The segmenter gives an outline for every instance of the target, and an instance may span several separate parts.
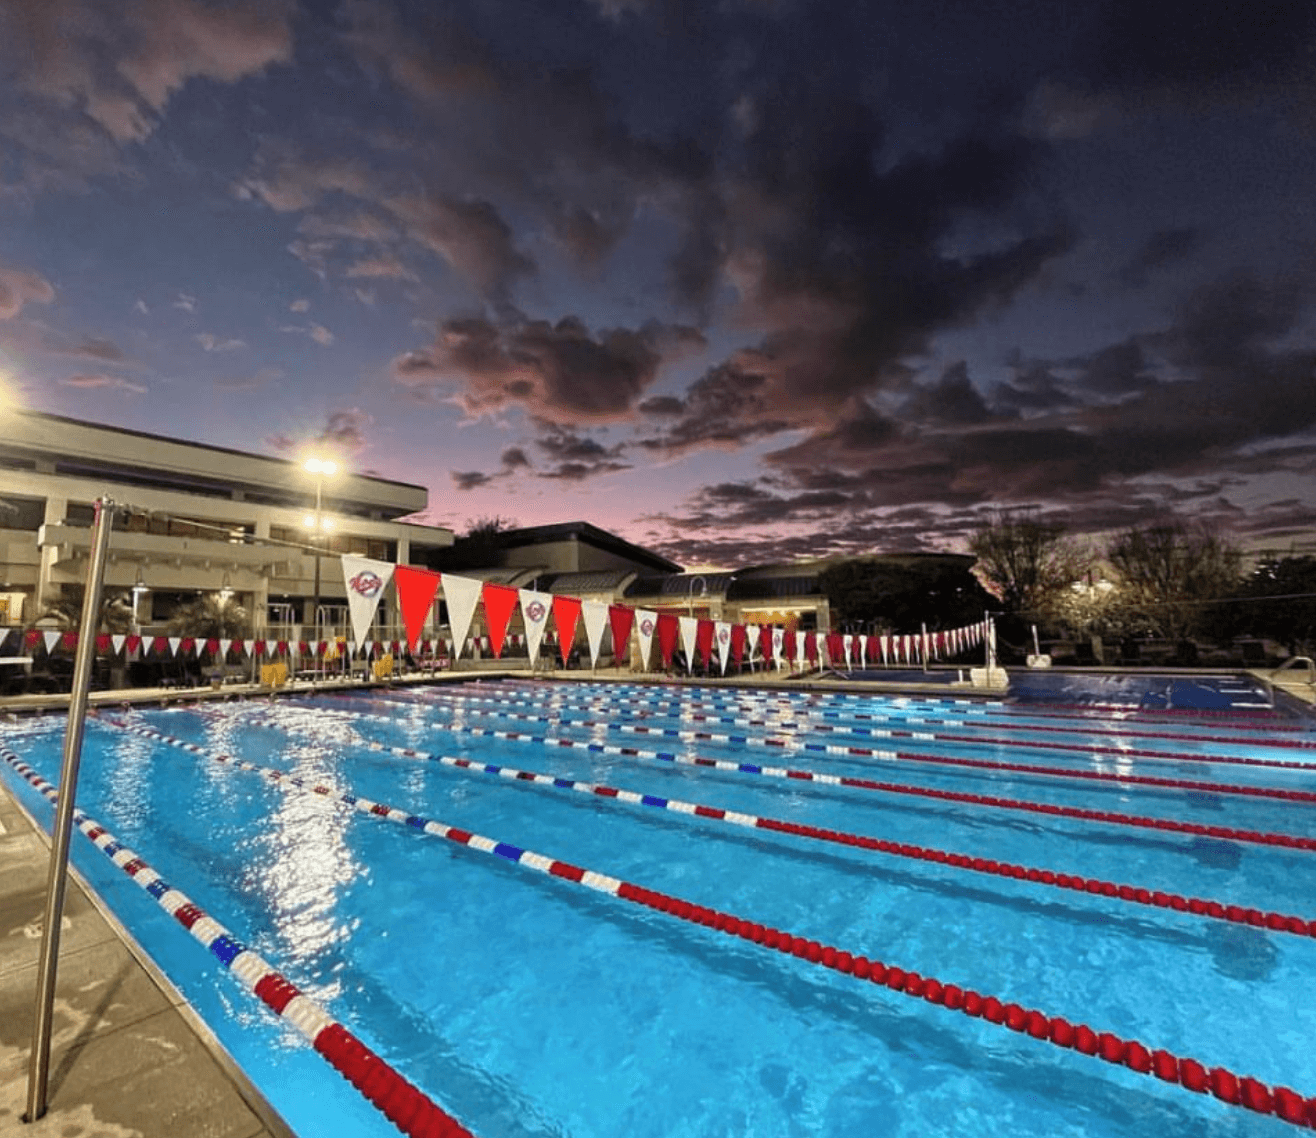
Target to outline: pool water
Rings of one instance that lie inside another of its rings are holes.
[[[1234,831],[1316,838],[1316,804],[1244,793],[1249,788],[1316,791],[1316,734],[1308,721],[1238,705],[1199,717],[1105,699],[1001,703],[680,687],[509,682],[114,713],[88,724],[78,804],[314,998],[480,1138],[658,1136],[1268,1135],[1290,1132],[1288,1124],[808,962],[386,821],[111,724],[114,720],[224,753],[852,952],[1309,1095],[1316,1094],[1316,1008],[1309,999],[1316,939],[700,816],[661,807],[671,800],[1298,916],[1316,918],[1316,852],[1220,835]],[[87,841],[74,835],[75,861],[299,1135],[394,1135],[394,1128]],[[64,724],[36,719],[8,731],[7,748],[56,782]],[[648,805],[402,755],[401,748],[638,792]],[[1076,816],[1070,808],[1182,823],[1170,831]],[[7,784],[46,826],[52,808],[1,764]],[[773,769],[880,784],[882,789],[771,774]],[[1120,781],[1128,776],[1194,783],[1192,788]]]

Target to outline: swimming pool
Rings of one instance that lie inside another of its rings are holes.
[[[1311,977],[1315,974],[1316,735],[1307,721],[1262,711],[1201,715],[1145,709],[679,687],[504,682],[107,714],[88,728],[79,804],[480,1138],[538,1135],[1099,1135],[1287,1133],[1285,1123],[1129,1068],[1164,1062],[1119,1041],[1316,1094]],[[293,1127],[303,1135],[395,1135],[390,1124],[88,842],[75,837],[74,859]],[[58,775],[62,722],[33,720],[8,731],[5,749],[52,781]],[[526,867],[525,850],[603,875],[583,883]],[[51,807],[6,765],[6,783],[47,826]],[[445,841],[418,829],[416,815],[462,829]],[[293,780],[358,797],[354,806],[288,785]],[[1057,1021],[1090,1026],[1098,1038],[1066,1037]],[[1123,1053],[1123,1064],[1081,1053],[1073,1044]],[[880,960],[882,984],[857,978]],[[390,825],[373,803],[400,807]],[[240,769],[225,754],[276,774]],[[961,990],[999,999],[977,1006]]]

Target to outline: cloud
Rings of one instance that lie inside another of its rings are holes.
[[[99,389],[119,390],[129,394],[143,394],[147,392],[147,387],[120,377],[103,374],[76,374],[59,380],[62,385],[86,390]]]
[[[274,367],[260,368],[253,374],[220,378],[212,381],[216,389],[229,391],[252,391],[267,387],[286,377],[286,372],[282,369]]]
[[[619,443],[609,447],[592,438],[550,425],[547,433],[536,439],[536,445],[554,465],[540,471],[537,476],[544,479],[581,482],[599,475],[631,469],[630,464],[622,460],[626,445]]]
[[[1136,288],[1144,286],[1152,273],[1175,265],[1189,258],[1202,246],[1202,235],[1199,229],[1184,227],[1175,227],[1157,231],[1150,236],[1130,259],[1118,270],[1117,277],[1127,287]]]
[[[240,349],[246,346],[245,341],[234,338],[222,339],[210,333],[199,333],[193,337],[202,347],[204,351],[221,353]]]
[[[142,299],[138,299],[133,306],[133,310],[137,313],[144,316],[150,314],[150,309]]]
[[[460,491],[469,491],[487,485],[496,476],[476,471],[461,472],[457,471],[450,471],[450,476],[456,489]]]
[[[198,301],[196,297],[180,292],[172,305],[173,307],[193,314],[197,309]]]
[[[20,313],[26,303],[51,304],[55,298],[55,289],[46,279],[31,270],[11,268],[0,265],[0,319],[12,319]]]
[[[413,281],[418,279],[415,273],[394,256],[385,254],[361,259],[348,266],[344,274],[349,278],[386,278]]]
[[[349,453],[357,453],[366,447],[366,430],[374,421],[372,416],[361,408],[354,408],[333,412],[329,417],[317,440],[334,448]]]
[[[218,6],[195,0],[143,0],[110,9],[94,0],[44,0],[40,3],[7,5],[0,17],[0,69],[6,73],[11,97],[0,131],[17,150],[12,158],[29,190],[58,186],[84,189],[90,176],[113,172],[120,166],[116,149],[143,142],[156,130],[172,97],[191,80],[201,78],[232,84],[292,58],[291,4],[283,0],[245,0]]]
[[[304,313],[310,310],[311,303],[308,299],[303,298],[292,301],[289,305],[289,310],[295,313]]]
[[[536,272],[535,263],[516,248],[514,235],[496,207],[487,200],[460,200],[443,196],[414,195],[392,199],[388,204],[412,237],[444,258],[452,268],[484,296],[493,299],[505,299],[518,278]]]
[[[566,317],[556,323],[528,320],[498,324],[479,316],[444,321],[431,347],[396,358],[392,367],[397,383],[418,392],[455,388],[454,399],[471,416],[481,416],[517,406],[542,419],[553,423],[624,419],[668,359],[680,358],[704,339],[694,328],[649,323],[638,330],[612,329],[593,335],[577,317]]]
[[[322,325],[313,322],[309,326],[295,325],[285,325],[279,326],[278,330],[283,333],[301,335],[305,335],[322,346],[331,346],[335,341],[335,336],[331,331]]]

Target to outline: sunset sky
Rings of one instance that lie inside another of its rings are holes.
[[[288,457],[322,437],[354,468],[429,487],[428,521],[457,528],[492,514],[526,525],[585,519],[685,563],[742,564],[837,552],[956,549],[992,509],[1033,506],[1089,533],[1175,516],[1208,520],[1249,546],[1316,548],[1316,4],[1110,0],[948,0],[935,4],[746,0],[468,0],[424,3],[290,0],[0,0],[0,382],[33,409]]]

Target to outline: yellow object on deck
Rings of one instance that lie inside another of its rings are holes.
[[[278,687],[286,684],[288,677],[288,666],[281,662],[272,664],[262,665],[260,671],[260,685],[271,687]]]

